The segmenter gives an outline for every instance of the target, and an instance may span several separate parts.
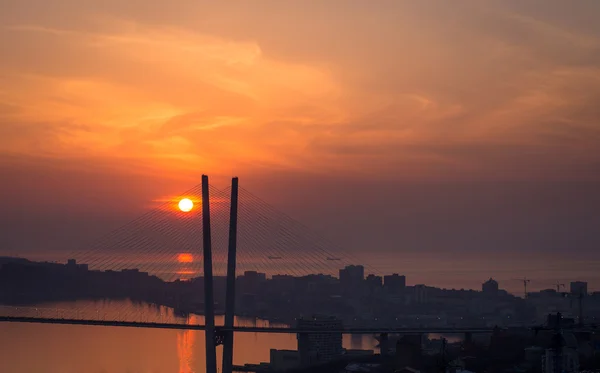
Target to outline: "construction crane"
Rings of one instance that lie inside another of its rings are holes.
[[[560,293],[560,287],[565,288],[565,284],[561,283],[557,281],[557,282],[553,284],[556,288],[557,293]]]
[[[525,278],[512,279],[514,280],[523,282],[524,288],[524,295],[526,299],[528,296],[527,288],[527,284],[531,282],[531,280],[524,277]]]

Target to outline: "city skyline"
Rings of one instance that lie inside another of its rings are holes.
[[[595,287],[590,285],[586,278],[580,276],[575,279],[550,282],[542,282],[527,277],[523,278],[499,279],[492,276],[484,277],[473,287],[455,287],[416,281],[403,273],[379,272],[361,264],[353,264],[338,268],[332,267],[324,271],[315,269],[313,273],[309,270],[301,274],[288,272],[284,269],[275,265],[271,268],[267,268],[263,265],[259,267],[253,266],[246,263],[238,263],[237,279],[250,275],[257,276],[264,276],[264,280],[275,280],[287,277],[296,279],[314,277],[329,277],[337,281],[342,281],[342,272],[346,272],[350,268],[360,268],[363,274],[362,278],[357,286],[378,287],[384,288],[396,285],[398,280],[402,282],[401,288],[407,287],[424,286],[443,290],[470,291],[482,292],[485,284],[489,282],[495,282],[497,289],[518,297],[523,297],[524,293],[523,282],[525,278],[528,282],[528,293],[538,293],[548,291],[555,291],[561,294],[574,293],[573,287],[581,283],[585,284],[586,293],[592,294],[599,291]],[[141,266],[139,261],[112,263],[113,267],[91,266],[86,263],[81,263],[74,259],[45,261],[37,261],[30,258],[10,257],[0,257],[0,263],[25,260],[31,265],[76,265],[86,271],[103,272],[123,272],[134,271],[151,276],[155,276],[165,282],[191,281],[203,278],[202,264],[200,260],[187,262],[178,270],[173,270],[172,264],[147,262]],[[227,276],[224,267],[225,262],[213,261],[213,276],[223,282]],[[162,270],[169,264],[171,272]],[[390,278],[389,283],[385,282]],[[375,280],[375,284],[371,280]]]

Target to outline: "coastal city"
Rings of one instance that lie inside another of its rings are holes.
[[[482,281],[481,289],[442,289],[421,284],[409,285],[406,277],[400,274],[378,275],[366,274],[362,265],[350,265],[339,269],[339,276],[317,274],[300,277],[285,275],[267,276],[264,272],[246,271],[237,277],[236,316],[266,320],[272,323],[312,332],[298,334],[298,350],[270,349],[270,362],[245,364],[235,368],[244,371],[267,372],[291,371],[318,365],[327,371],[333,367],[352,372],[386,371],[391,366],[407,372],[438,372],[441,363],[447,371],[480,371],[489,366],[517,371],[553,373],[555,345],[559,344],[565,373],[599,368],[600,335],[596,333],[596,319],[600,320],[600,292],[589,292],[586,281],[575,281],[544,290],[514,295],[502,290],[500,284],[492,278]],[[86,299],[128,299],[172,308],[177,315],[204,314],[204,277],[169,282],[137,269],[125,269],[118,271],[90,270],[86,264],[70,260],[66,263],[33,262],[25,259],[2,257],[0,261],[0,304],[21,306]],[[387,328],[414,328],[415,332],[404,335],[373,331],[378,341],[378,350],[347,349],[342,347],[342,332],[345,328],[383,330]],[[224,313],[226,277],[214,276],[215,313]],[[460,333],[429,333],[425,331],[436,330],[465,330]]]

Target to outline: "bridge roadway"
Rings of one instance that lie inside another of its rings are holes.
[[[289,334],[322,333],[363,334],[378,334],[383,333],[396,334],[427,334],[431,333],[442,334],[452,334],[477,333],[481,334],[492,333],[495,328],[487,327],[481,327],[445,328],[441,327],[427,328],[399,328],[381,327],[359,328],[327,329],[305,329],[278,327],[233,326],[233,328],[227,329],[221,326],[216,326],[216,331],[227,331],[257,333],[285,333]],[[146,322],[119,321],[113,320],[90,320],[54,318],[22,317],[0,316],[0,322],[40,323],[45,324],[74,325],[107,326],[151,328],[164,329],[189,330],[205,330],[205,325],[168,323]]]

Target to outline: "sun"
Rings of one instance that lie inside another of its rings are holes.
[[[191,199],[185,198],[180,200],[178,206],[180,210],[184,212],[188,212],[192,210],[194,205],[194,204]]]

